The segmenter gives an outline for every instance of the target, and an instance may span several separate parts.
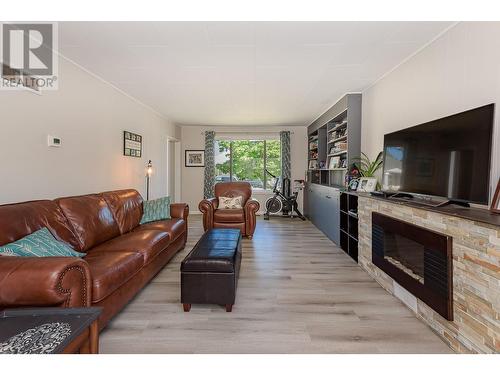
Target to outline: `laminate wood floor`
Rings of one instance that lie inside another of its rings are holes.
[[[157,276],[110,324],[100,335],[100,353],[452,353],[451,349],[406,307],[382,288],[350,258],[309,222],[303,222],[297,219],[273,218],[268,222],[259,218],[254,240],[243,239],[243,257],[236,302],[232,313],[226,313],[223,307],[215,305],[194,305],[189,313],[184,313],[180,301],[180,262],[192,248],[203,232],[200,215],[190,215],[188,245]]]

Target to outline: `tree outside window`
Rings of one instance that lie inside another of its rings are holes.
[[[279,140],[218,140],[215,144],[215,161],[216,173],[215,182],[242,181],[248,181],[254,189],[272,189],[275,181],[272,177],[265,172],[266,167],[273,174],[277,176],[281,176],[281,153]]]

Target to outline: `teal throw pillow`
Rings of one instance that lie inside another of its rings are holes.
[[[161,220],[170,219],[170,197],[165,197],[157,199],[148,201],[144,201],[143,208],[143,215],[141,219],[140,224]]]
[[[16,241],[0,247],[0,256],[15,256],[38,257],[50,257],[54,256],[71,257],[82,257],[87,254],[75,251],[68,245],[63,242],[56,240],[49,230],[47,228],[43,228]]]

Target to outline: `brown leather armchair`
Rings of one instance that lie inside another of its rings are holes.
[[[251,198],[252,192],[251,185],[247,182],[226,182],[224,183],[219,183],[215,185],[215,197],[202,200],[199,204],[199,209],[203,214],[203,225],[205,231],[214,228],[236,228],[241,230],[242,235],[252,239],[256,226],[256,214],[260,207],[259,201]],[[219,197],[236,197],[243,196],[242,209],[218,209]]]

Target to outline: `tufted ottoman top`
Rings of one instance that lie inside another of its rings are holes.
[[[191,251],[181,263],[181,272],[204,272],[231,273],[235,272],[235,263],[241,237],[241,231],[238,229],[211,229],[205,233]]]

